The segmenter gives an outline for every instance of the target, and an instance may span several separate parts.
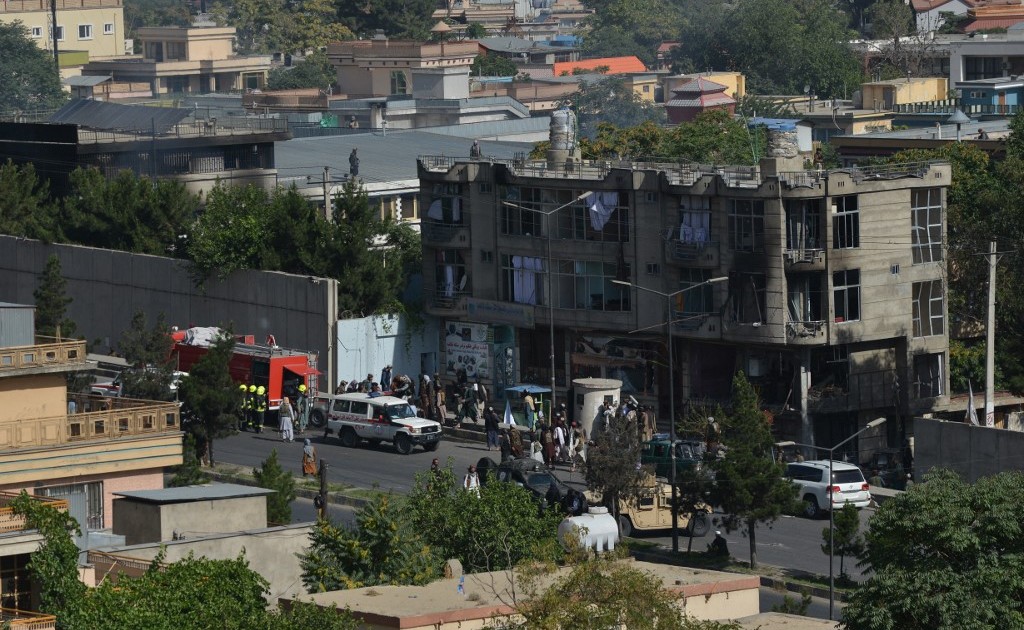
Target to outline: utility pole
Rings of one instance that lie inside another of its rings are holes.
[[[325,214],[325,218],[328,222],[332,220],[332,214],[330,194],[329,184],[330,180],[329,177],[329,166],[323,166],[323,173],[322,183],[323,191],[323,195]]]
[[[985,427],[994,427],[994,346],[996,291],[996,271],[997,261],[996,240],[991,240],[988,256],[989,270],[988,303],[986,341],[986,371],[984,408],[985,414]]]
[[[51,33],[55,66],[59,76],[60,69],[58,47],[58,35],[57,12],[57,0],[50,0],[51,20]]]

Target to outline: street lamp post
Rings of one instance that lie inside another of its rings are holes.
[[[551,403],[550,413],[552,417],[555,412],[556,398],[556,379],[555,375],[556,361],[554,326],[554,303],[552,290],[553,286],[552,253],[552,230],[551,219],[552,215],[565,208],[584,199],[593,193],[590,190],[582,193],[570,201],[549,211],[543,211],[525,207],[506,201],[502,201],[503,205],[539,214],[545,217],[547,224],[547,294],[549,320],[550,363]]]
[[[832,478],[832,468],[835,450],[848,443],[866,431],[885,423],[888,418],[880,417],[867,423],[863,428],[848,437],[831,448],[794,442],[779,442],[777,446],[800,446],[829,452],[828,483],[829,487],[829,617],[831,621],[834,617],[834,509],[832,490],[833,485]]]
[[[727,280],[727,277],[716,277],[684,288],[674,292],[666,293],[620,280],[612,280],[612,283],[627,286],[663,297],[666,302],[667,317],[665,321],[668,362],[669,367],[670,449],[670,460],[669,479],[672,495],[672,546],[674,554],[679,551],[678,521],[678,493],[676,481],[676,449],[674,375],[674,362],[671,326],[673,322],[672,311],[672,298],[691,290],[710,284]]]

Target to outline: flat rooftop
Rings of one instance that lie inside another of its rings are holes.
[[[243,498],[273,494],[273,490],[235,484],[226,483],[224,484],[213,484],[153,490],[137,491],[113,492],[114,496],[130,499],[141,502],[155,504],[172,504],[224,499]]]

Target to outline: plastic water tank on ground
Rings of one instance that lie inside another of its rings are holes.
[[[606,402],[620,400],[622,381],[616,379],[594,378],[579,378],[572,381],[575,398],[574,405],[574,416],[586,432],[587,436],[591,436],[593,432],[594,421],[600,406]]]
[[[568,547],[568,537],[578,538],[583,547],[600,552],[613,550],[618,540],[618,529],[616,521],[610,514],[606,507],[590,507],[587,514],[564,519],[558,527],[558,536],[563,547]]]

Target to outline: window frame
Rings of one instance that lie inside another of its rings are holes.
[[[115,35],[115,23],[104,23],[103,28],[103,35]]]
[[[943,217],[942,194],[940,188],[926,188],[911,190],[911,237],[912,259],[914,265],[938,262],[944,261],[943,250]]]
[[[30,28],[30,37],[34,39],[41,39],[43,36],[43,27],[35,26]]]
[[[912,283],[912,336],[916,338],[945,335],[944,294],[942,281],[937,279]]]
[[[860,269],[837,270],[832,273],[833,321],[837,324],[860,321],[863,317],[861,295],[861,278]],[[856,312],[854,316],[850,316],[851,305]]]
[[[94,38],[93,34],[94,30],[93,25],[90,23],[86,24],[78,24],[78,41],[88,41]],[[84,31],[86,34],[82,35]]]
[[[763,253],[765,249],[764,200],[758,199],[728,199],[729,243],[731,249],[738,252],[755,253]],[[749,237],[750,241],[749,246],[742,243]]]
[[[849,195],[832,198],[832,204],[837,208],[833,216],[833,239],[832,246],[833,250],[856,249],[860,248],[859,215],[859,200],[857,195]]]

